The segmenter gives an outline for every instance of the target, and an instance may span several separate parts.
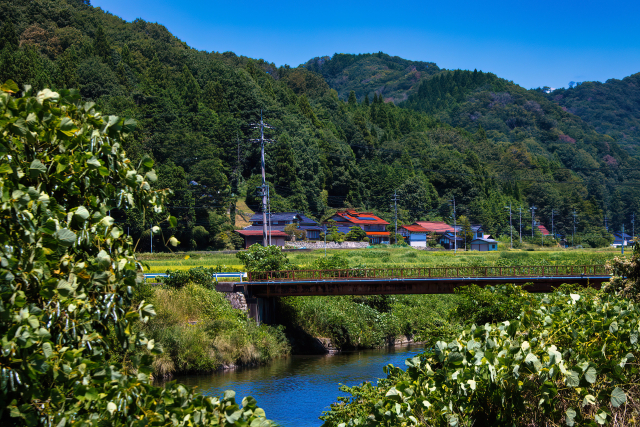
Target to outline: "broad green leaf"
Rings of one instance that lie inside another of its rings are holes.
[[[567,425],[571,427],[575,424],[576,411],[571,408],[567,409],[567,410],[565,414],[565,421]]]
[[[615,321],[614,321],[610,324],[609,329],[609,331],[613,334],[617,333],[618,331],[618,323]]]
[[[127,118],[126,120],[125,118],[123,125],[122,132],[127,133],[132,133],[135,129],[137,125],[137,123],[135,119],[131,118]]]
[[[595,415],[595,419],[598,424],[604,425],[606,422],[607,415],[606,412],[603,411]]]
[[[110,175],[109,171],[106,167],[102,166],[98,168],[98,171],[101,176],[106,177]]]
[[[76,239],[76,234],[69,230],[65,228],[59,230],[54,233],[54,237],[58,240],[58,242],[64,246],[69,246],[73,245]]]
[[[81,206],[77,208],[77,209],[74,213],[74,215],[83,221],[85,221],[89,218],[90,214],[88,210],[83,206]]]
[[[18,86],[13,80],[9,79],[4,83],[0,86],[0,90],[4,92],[11,93],[15,93],[19,92],[19,88]]]
[[[175,247],[179,245],[181,243],[173,236],[169,239],[168,243],[172,246]]]
[[[566,385],[570,387],[578,387],[580,382],[580,377],[579,373],[572,370],[570,371],[569,371],[566,377]]]
[[[596,382],[597,372],[595,368],[593,367],[589,367],[586,372],[585,375],[585,380],[591,384],[593,384]]]
[[[41,174],[47,173],[47,168],[43,165],[41,161],[37,159],[36,159],[29,165],[29,169],[31,172],[31,176],[33,177],[37,176]]]
[[[78,130],[77,126],[75,124],[70,118],[67,117],[63,117],[60,124],[60,129],[65,135],[69,136],[73,136]]]
[[[169,216],[168,221],[170,225],[171,228],[176,228],[178,224],[177,221],[176,217],[172,216]]]
[[[102,166],[99,160],[95,157],[91,157],[88,161],[87,159],[87,165],[97,168],[101,167]]]
[[[47,357],[47,359],[52,356],[53,350],[51,345],[49,342],[45,342],[43,345],[43,353],[46,359]]]
[[[612,406],[616,408],[620,406],[626,402],[626,395],[622,389],[618,387],[616,387],[613,391],[611,395],[611,402]]]
[[[0,173],[5,174],[9,174],[13,172],[12,168],[11,167],[8,163],[3,163],[1,164],[0,165]]]

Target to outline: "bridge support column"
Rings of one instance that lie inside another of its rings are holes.
[[[276,315],[275,298],[246,297],[247,305],[247,310],[249,317],[255,320],[259,324],[263,323],[268,324],[274,323],[276,319]]]

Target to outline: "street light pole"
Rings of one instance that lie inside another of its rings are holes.
[[[505,208],[506,210],[508,207],[509,212],[510,222],[509,221],[510,227],[510,248],[513,249],[513,241],[512,234],[513,230],[512,225],[512,211],[511,202],[510,205],[507,207],[506,205]]]

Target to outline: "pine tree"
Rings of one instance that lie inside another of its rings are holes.
[[[357,103],[356,95],[354,91],[352,91],[354,90],[350,91],[348,99],[348,105],[351,107],[355,107]]]
[[[11,20],[7,20],[0,30],[0,50],[7,48],[11,50],[17,50],[19,46],[18,38],[16,34]]]
[[[370,104],[369,98],[368,94],[366,94],[364,100],[364,105],[369,106]]]
[[[227,111],[228,107],[223,87],[219,82],[208,81],[204,88],[203,99],[203,103],[208,107],[217,112]]]
[[[102,26],[98,26],[96,32],[93,46],[95,54],[101,58],[108,63],[110,59],[111,55],[111,48],[108,42],[104,31]]]
[[[193,112],[197,112],[201,94],[200,93],[200,87],[187,66],[184,64],[182,72],[182,79],[181,83],[182,95],[183,98],[188,111]]]

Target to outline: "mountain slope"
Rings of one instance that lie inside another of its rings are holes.
[[[611,136],[633,153],[639,156],[640,140],[640,72],[620,80],[616,79],[608,79],[605,83],[595,82],[585,82],[569,89],[558,89],[546,95],[547,99],[559,105],[566,111],[581,117],[585,121],[593,125],[597,131]]]
[[[435,64],[407,61],[379,54],[344,57],[337,55],[323,71],[327,77],[306,68],[276,67],[266,61],[237,56],[231,52],[203,52],[190,48],[160,25],[138,20],[129,23],[79,0],[0,1],[0,77],[41,88],[78,87],[85,99],[95,101],[104,113],[131,116],[138,120],[138,128],[125,147],[133,161],[148,153],[154,158],[159,178],[157,186],[175,190],[167,209],[178,218],[181,249],[216,249],[235,246],[232,220],[237,196],[244,197],[250,210],[261,209],[254,190],[260,183],[260,153],[254,124],[262,117],[275,129],[266,132],[275,142],[266,146],[266,169],[273,210],[301,210],[319,219],[344,206],[375,211],[387,219],[394,218],[388,202],[395,190],[400,196],[400,223],[421,219],[447,219],[452,213],[449,200],[456,197],[457,213],[483,225],[493,235],[509,230],[504,204],[526,207],[535,203],[539,219],[548,225],[554,208],[556,229],[566,233],[572,229],[570,210],[577,207],[581,216],[580,232],[587,236],[598,235],[605,213],[616,227],[637,207],[639,176],[633,174],[637,164],[610,141],[607,162],[595,142],[604,137],[539,94],[530,95],[506,81],[482,73],[487,82],[458,83],[469,76],[436,68]],[[342,96],[330,87],[338,77],[349,74],[365,91],[381,83],[397,88],[367,102]],[[149,234],[140,212],[117,212],[118,220],[128,225],[133,238],[143,237],[139,249],[144,250]],[[403,97],[403,84],[410,88],[406,109],[382,99],[387,94]],[[437,83],[436,108],[432,108],[427,82]],[[391,76],[363,82],[380,71],[379,66],[389,67]],[[423,73],[413,84],[407,67]],[[476,109],[483,117],[471,119]]]
[[[312,59],[303,65],[308,70],[316,72],[322,75],[330,86],[337,91],[340,98],[346,100],[350,92],[354,91],[358,100],[361,101],[368,95],[371,100],[374,95],[382,95],[385,102],[399,103],[407,99],[408,95],[414,91],[420,82],[438,73],[441,69],[433,62],[411,61],[379,52],[374,54],[335,54],[331,57],[326,56]]]

